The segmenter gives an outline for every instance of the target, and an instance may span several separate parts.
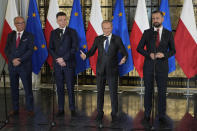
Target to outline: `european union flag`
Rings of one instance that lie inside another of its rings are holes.
[[[36,74],[38,74],[48,55],[48,52],[46,47],[46,43],[43,32],[42,28],[38,11],[37,6],[36,0],[30,0],[29,3],[28,17],[27,21],[26,30],[27,32],[31,32],[34,36],[35,40],[34,41],[34,52],[32,56],[32,60],[33,72]]]
[[[128,30],[127,25],[125,12],[124,5],[124,0],[116,0],[115,8],[113,18],[113,22],[112,20],[113,25],[113,29],[112,33],[116,35],[120,36],[126,49],[128,53],[128,58],[126,63],[120,66],[119,67],[119,72],[120,76],[122,76],[128,73],[132,70],[133,70],[134,66],[133,68],[133,62],[131,52],[131,48],[130,43]],[[119,54],[119,56],[119,61],[121,58]]]
[[[168,0],[161,0],[160,9],[160,11],[162,11],[164,15],[163,27],[169,30],[170,31],[172,31],[171,26],[170,13],[168,5]],[[175,56],[173,56],[169,58],[168,60],[169,72],[167,73],[170,73],[176,70],[176,67]]]
[[[82,52],[86,52],[88,51],[87,48],[87,44],[84,28],[83,19],[81,11],[80,0],[74,0],[73,5],[73,6],[70,19],[69,26],[71,28],[75,29],[78,35],[79,47],[79,51],[77,52],[75,57],[76,57],[77,64],[76,69],[76,74],[80,73],[81,72],[82,72],[88,68],[89,68],[89,61],[87,58],[84,62],[81,58],[80,55],[80,50],[84,51]]]

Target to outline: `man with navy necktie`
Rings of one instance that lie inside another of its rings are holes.
[[[34,36],[30,33],[24,31],[25,27],[25,22],[23,17],[19,16],[14,18],[14,24],[16,28],[16,31],[12,31],[12,32],[8,34],[7,41],[5,49],[5,53],[8,60],[8,66],[10,81],[11,92],[12,98],[13,110],[9,113],[10,117],[12,115],[18,115],[19,113],[19,77],[21,78],[23,85],[25,93],[26,103],[26,110],[28,111],[28,115],[32,116],[34,115],[33,108],[34,103],[33,103],[32,82],[32,58],[33,50]]]
[[[55,79],[57,87],[58,101],[58,110],[57,117],[65,115],[64,114],[65,93],[64,90],[64,81],[65,79],[66,83],[68,93],[69,103],[69,107],[71,111],[71,115],[74,116],[76,115],[75,108],[74,84],[75,80],[74,78],[75,74],[75,70],[76,64],[75,55],[78,49],[78,39],[76,31],[66,26],[67,24],[66,18],[66,14],[64,12],[60,12],[56,14],[57,23],[60,27],[52,31],[51,32],[50,40],[49,45],[49,52],[51,55],[53,59],[53,66],[55,74]]]
[[[145,90],[144,103],[145,112],[144,114],[144,118],[142,121],[142,125],[150,127],[150,117],[152,106],[152,95],[154,92],[154,79],[156,80],[158,92],[158,105],[157,103],[159,122],[163,125],[167,124],[166,123],[166,92],[168,76],[168,58],[174,55],[176,51],[175,52],[174,39],[172,34],[173,33],[166,29],[162,26],[162,22],[164,21],[164,17],[162,12],[160,11],[154,11],[152,14],[152,18],[153,28],[152,28],[145,30],[137,48],[137,51],[145,57],[143,69],[144,79]]]
[[[81,52],[81,58],[84,60],[93,55],[96,51],[98,48],[98,55],[96,68],[97,88],[98,93],[97,98],[97,113],[98,111],[97,120],[102,123],[102,119],[104,114],[103,110],[105,85],[107,79],[107,81],[109,86],[111,102],[112,111],[111,114],[112,118],[112,122],[113,122],[117,121],[118,105],[118,97],[117,93],[118,85],[118,74],[119,76],[118,69],[118,65],[121,65],[125,63],[127,59],[128,55],[126,50],[120,37],[113,34],[112,35],[112,31],[113,25],[112,27],[112,22],[105,19],[102,23],[102,29],[104,34],[99,36],[95,38],[94,42],[90,50],[86,53]],[[118,53],[122,54],[122,58],[119,63],[118,58]]]

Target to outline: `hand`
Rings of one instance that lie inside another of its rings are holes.
[[[57,58],[56,61],[59,65],[60,64],[64,62],[64,59],[62,58]]]
[[[66,65],[66,63],[64,62],[59,64],[61,65],[59,66],[65,67]]]
[[[152,60],[155,60],[155,54],[154,53],[150,53],[150,56]]]
[[[119,64],[120,65],[124,64],[126,61],[126,56],[124,56],[121,60]]]
[[[156,53],[156,56],[154,57],[159,58],[163,58],[164,56],[164,54],[160,52]]]
[[[81,53],[80,56],[84,61],[86,58],[86,57],[85,53],[82,53],[84,52],[80,50]]]
[[[15,60],[14,58],[12,62],[14,66],[16,66],[20,65],[21,61],[20,63],[20,58],[15,58]]]

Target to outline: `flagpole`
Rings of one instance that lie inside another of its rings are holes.
[[[187,100],[186,105],[186,112],[189,112],[189,96],[186,96]]]
[[[187,82],[187,90],[185,94],[183,95],[188,96],[193,96],[193,92],[192,94],[190,91],[189,85],[190,87],[189,82],[190,79],[188,77]]]
[[[143,95],[144,95],[143,84],[143,78],[141,78],[140,81],[140,92],[138,92],[138,94]]]
[[[79,77],[77,73],[77,82],[76,86],[77,84],[77,89],[73,91],[81,92],[82,90],[79,89],[79,81],[78,83]]]

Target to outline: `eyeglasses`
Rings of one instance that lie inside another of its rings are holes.
[[[26,22],[17,22],[14,24],[19,25],[21,25],[25,23]]]

